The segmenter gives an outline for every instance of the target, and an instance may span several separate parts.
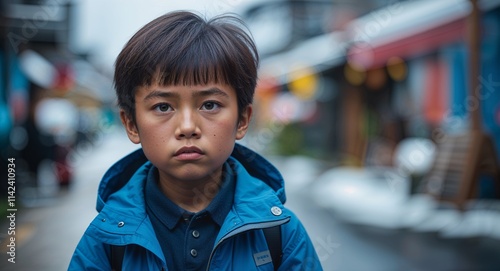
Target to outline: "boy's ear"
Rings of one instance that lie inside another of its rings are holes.
[[[120,110],[120,118],[126,130],[128,137],[134,144],[138,144],[140,143],[140,139],[137,127],[135,123],[128,115],[124,110]]]
[[[242,139],[245,135],[248,129],[250,122],[252,114],[252,109],[253,111],[252,105],[247,105],[243,110],[239,120],[237,129],[236,134],[236,139],[238,140]]]

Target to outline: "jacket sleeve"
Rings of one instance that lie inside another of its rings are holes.
[[[69,264],[68,271],[80,271],[84,270],[89,271],[98,271],[111,270],[111,268],[108,256],[109,252],[109,246],[104,244],[96,239],[89,235],[88,231],[85,233],[77,246]]]
[[[308,234],[302,224],[293,213],[290,222],[282,226],[283,254],[282,263],[279,269],[281,271],[289,271],[310,270],[319,271],[323,270],[317,254]]]

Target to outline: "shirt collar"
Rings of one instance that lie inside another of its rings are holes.
[[[177,205],[164,195],[158,184],[158,171],[156,167],[152,166],[149,171],[147,176],[145,194],[147,208],[151,211],[151,214],[156,216],[169,230],[172,230],[179,222],[183,220],[185,216],[188,212]],[[207,212],[215,223],[217,223],[221,227],[225,219],[233,204],[236,178],[235,179],[234,171],[228,162],[223,164],[222,177],[222,181],[218,192],[212,200],[205,210],[200,211],[199,214]]]
[[[168,229],[172,230],[176,225],[182,218],[184,213],[183,209],[179,207],[167,197],[163,193],[158,184],[158,171],[156,167],[152,166],[149,170],[146,181],[145,194],[146,208],[148,208],[151,214],[157,217]]]

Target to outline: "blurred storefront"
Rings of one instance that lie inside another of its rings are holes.
[[[0,50],[2,78],[1,83],[0,115],[2,119],[0,131],[2,150],[2,163],[12,156],[16,159],[18,197],[22,200],[35,202],[39,198],[55,196],[61,188],[71,185],[72,173],[70,155],[81,144],[91,141],[102,124],[103,114],[112,104],[111,80],[101,75],[86,62],[83,56],[76,55],[68,49],[71,28],[71,18],[74,7],[72,1],[12,0],[5,0],[1,2],[0,38],[2,45]]]
[[[500,0],[471,0],[420,0],[416,1],[394,1],[383,7],[332,26],[329,31],[297,42],[285,49],[262,58],[256,97],[257,114],[255,124],[257,132],[248,143],[251,147],[272,155],[309,156],[327,163],[319,177],[311,180],[312,198],[318,205],[333,211],[336,216],[352,222],[393,229],[399,228],[420,229],[447,233],[454,223],[463,223],[455,236],[467,235],[481,219],[469,219],[480,202],[495,205],[500,197],[500,43]],[[493,236],[490,232],[474,229],[475,234]],[[447,216],[447,212],[457,214],[458,220]]]
[[[470,94],[469,80],[470,71],[468,22],[471,9],[469,1],[413,1],[403,5],[379,11],[370,16],[358,19],[349,26],[350,31],[357,42],[348,52],[348,65],[359,73],[367,74],[368,78],[359,84],[368,87],[370,73],[379,69],[385,70],[379,74],[392,82],[392,87],[385,89],[393,92],[389,107],[393,116],[403,121],[406,136],[416,136],[435,137],[437,128],[447,133],[455,133],[468,130],[471,126],[469,116],[474,108],[480,105],[483,126],[486,132],[498,140],[500,136],[500,122],[497,116],[500,109],[500,93],[494,90],[498,81],[500,68],[498,60],[500,54],[499,33],[499,1],[479,1],[481,11],[481,37],[479,86],[477,90],[480,94],[477,102]],[[497,153],[500,153],[500,148],[497,143]]]
[[[370,76],[378,70],[377,79],[389,82],[377,90],[388,95],[385,104],[380,104],[382,109],[372,111],[371,117],[379,128],[377,133],[369,134],[352,131],[363,136],[357,139],[346,137],[348,146],[365,145],[365,150],[358,155],[363,163],[380,165],[380,156],[389,153],[392,157],[402,139],[409,138],[430,138],[437,146],[437,152],[429,172],[423,178],[422,183],[414,182],[412,192],[418,191],[432,194],[443,200],[454,202],[462,209],[469,198],[498,198],[500,194],[500,172],[498,158],[500,154],[500,122],[498,118],[500,107],[500,94],[498,90],[500,79],[500,31],[500,1],[466,1],[452,0],[435,2],[423,0],[393,5],[356,20],[349,25],[348,29],[356,43],[349,48],[346,67],[367,78],[358,82],[352,81],[362,92],[376,89],[371,85]],[[390,144],[385,150],[379,151],[380,139]],[[391,158],[382,166],[395,166]],[[351,121],[367,121],[366,116]],[[359,99],[358,105],[367,104],[365,100]],[[343,128],[357,130],[353,126]]]
[[[468,200],[473,198],[496,199],[500,196],[500,91],[500,0],[479,0],[475,9],[469,0],[417,1],[398,1],[354,19],[330,32],[297,43],[289,49],[263,59],[256,99],[261,113],[256,122],[260,129],[252,146],[274,154],[285,155],[306,155],[321,159],[336,167],[319,189],[326,194],[339,193],[345,196],[337,199],[355,197],[346,191],[363,187],[378,187],[399,203],[378,209],[395,210],[416,193],[431,194],[437,199],[455,203],[460,208],[464,208]],[[339,184],[335,191],[326,189],[327,184]],[[338,202],[326,204],[332,207],[345,206]],[[372,191],[375,198],[384,194]],[[352,201],[363,205],[360,198]],[[390,215],[400,217],[396,211]],[[474,49],[474,40],[479,44]],[[481,27],[473,30],[475,24]],[[357,180],[361,186],[356,188]]]
[[[468,129],[470,125],[468,117],[472,107],[477,103],[481,104],[481,113],[484,130],[495,138],[497,154],[500,154],[500,123],[499,119],[500,95],[498,91],[499,71],[499,1],[480,1],[482,33],[481,38],[480,102],[470,98],[468,79],[469,73],[467,21],[471,8],[469,1],[463,0],[430,1],[429,0],[396,2],[343,24],[344,28],[332,27],[338,30],[298,43],[293,48],[263,59],[261,73],[263,93],[270,88],[279,96],[284,92],[295,94],[302,91],[313,93],[311,101],[323,111],[295,122],[305,140],[302,144],[308,148],[316,148],[319,155],[325,157],[333,153],[342,153],[336,158],[341,163],[361,165],[367,163],[367,152],[374,148],[381,148],[389,157],[399,141],[407,137],[417,136],[433,138],[437,131],[454,133]],[[376,163],[391,165],[391,159],[378,156]],[[310,85],[297,91],[299,85],[292,81],[300,81]],[[263,95],[266,104],[277,95]],[[309,74],[310,80],[301,80],[302,74]],[[303,101],[299,93],[296,98]],[[328,102],[320,98],[328,97]]]
[[[340,141],[337,131],[340,127],[340,85],[336,77],[338,73],[330,71],[345,62],[346,38],[341,30],[351,20],[379,6],[376,1],[316,1],[285,0],[281,1],[256,1],[249,6],[243,7],[240,13],[254,35],[262,60],[260,72],[260,82],[257,88],[255,106],[259,107],[255,118],[256,134],[250,136],[246,139],[251,147],[258,150],[289,155],[298,154],[326,157],[338,153]]]

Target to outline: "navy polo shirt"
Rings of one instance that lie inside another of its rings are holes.
[[[206,270],[209,258],[217,236],[225,218],[230,210],[232,206],[234,198],[235,182],[234,172],[227,161],[223,166],[221,187],[207,187],[204,191],[200,191],[200,197],[213,198],[209,205],[202,211],[195,213],[190,212],[183,209],[170,200],[161,190],[158,183],[159,178],[157,168],[152,166],[148,173],[145,190],[146,210],[149,216],[165,257],[169,270]]]

